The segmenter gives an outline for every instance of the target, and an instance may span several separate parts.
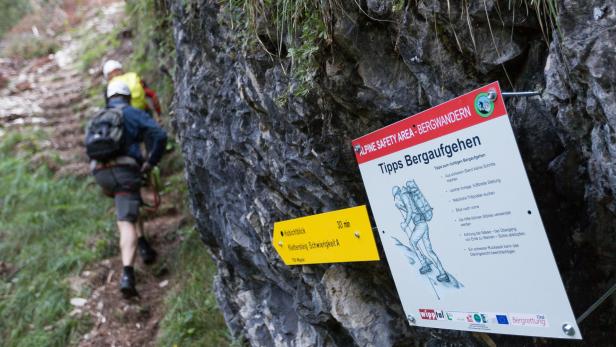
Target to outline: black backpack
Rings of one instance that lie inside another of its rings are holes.
[[[115,158],[122,154],[125,150],[124,121],[123,113],[121,108],[107,108],[101,110],[91,119],[86,128],[86,134],[85,139],[86,151],[89,158],[95,160],[105,162]]]

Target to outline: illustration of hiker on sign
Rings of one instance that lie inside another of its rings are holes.
[[[392,189],[395,205],[401,213],[403,218],[400,226],[409,239],[409,243],[403,242],[394,237],[398,246],[405,248],[409,256],[409,262],[413,265],[418,260],[420,265],[419,274],[428,276],[435,267],[438,273],[435,280],[443,284],[452,284],[453,287],[458,288],[462,286],[445,270],[439,257],[434,250],[430,239],[428,223],[433,218],[433,209],[429,204],[418,187],[414,180],[409,180],[403,187],[395,186]]]

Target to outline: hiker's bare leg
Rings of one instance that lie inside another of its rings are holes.
[[[118,221],[117,223],[120,234],[120,244],[122,260],[123,266],[133,266],[134,263],[137,244],[137,224],[139,223],[134,223],[126,221]]]
[[[137,237],[140,237],[145,236],[144,232],[144,228],[143,219],[141,218],[139,218],[135,224],[136,225],[136,229]]]

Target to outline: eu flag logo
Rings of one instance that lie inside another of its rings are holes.
[[[496,317],[498,324],[509,324],[508,319],[506,315],[496,315]]]

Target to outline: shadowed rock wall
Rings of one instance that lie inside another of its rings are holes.
[[[447,1],[411,2],[395,12],[392,1],[357,1],[320,1],[320,9],[328,25],[329,39],[323,41],[317,55],[317,82],[306,97],[294,97],[287,89],[297,83],[289,78],[290,59],[271,56],[257,45],[242,45],[241,33],[233,25],[224,1],[171,1],[177,52],[174,119],[184,155],[193,213],[203,240],[217,263],[216,294],[231,331],[254,346],[400,346],[485,345],[478,334],[408,327],[385,260],[375,263],[344,264],[286,267],[270,244],[274,221],[358,205],[367,201],[350,145],[352,139],[497,79],[504,90],[542,90],[542,97],[511,99],[506,102],[513,126],[563,280],[577,316],[606,290],[614,276],[616,191],[616,152],[615,39],[616,9],[612,1],[563,1],[558,10],[559,29],[548,42],[534,11],[522,5],[510,9],[507,1],[467,1],[464,6]],[[587,345],[605,345],[616,339],[614,306],[608,302],[580,326]],[[262,16],[258,33],[264,46],[285,58],[288,41],[278,43],[271,24]],[[564,345],[564,341],[490,335],[500,345]]]

